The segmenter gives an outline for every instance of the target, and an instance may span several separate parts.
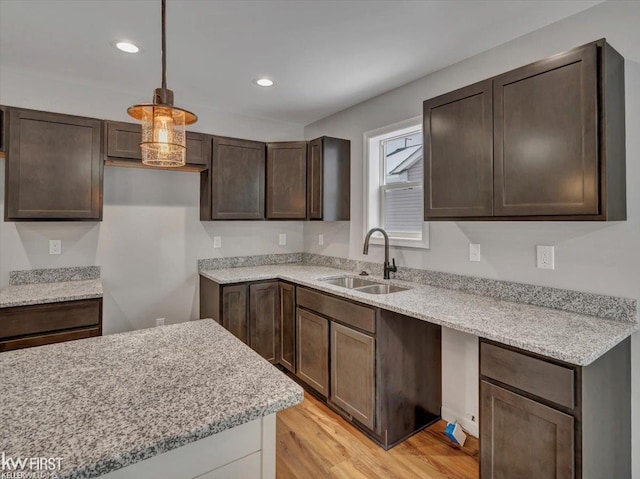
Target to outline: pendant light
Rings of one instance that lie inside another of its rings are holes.
[[[184,166],[186,162],[186,146],[185,127],[196,122],[198,117],[190,112],[173,106],[173,91],[168,89],[166,83],[166,0],[162,0],[162,87],[155,90],[152,104],[140,104],[129,107],[127,111],[130,116],[141,122],[142,126],[142,140],[140,144],[143,164],[158,167],[177,167]]]

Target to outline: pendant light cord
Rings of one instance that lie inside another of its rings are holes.
[[[167,88],[166,75],[166,0],[162,0],[162,88],[165,89]]]

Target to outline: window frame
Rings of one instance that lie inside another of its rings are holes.
[[[385,191],[402,188],[421,187],[423,199],[422,203],[422,218],[424,218],[424,182],[409,182],[385,184],[380,180],[385,176],[384,146],[383,142],[395,138],[405,136],[410,133],[422,130],[422,117],[419,116],[363,133],[363,164],[364,162],[363,203],[363,240],[369,230],[384,223],[385,213],[384,208],[385,202],[383,198]],[[421,234],[414,233],[398,234],[403,232],[388,232],[391,246],[403,248],[410,248],[429,249],[429,223],[423,220]],[[375,233],[371,238],[370,244],[384,245],[383,236],[379,233]]]

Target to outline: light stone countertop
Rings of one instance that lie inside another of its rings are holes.
[[[66,479],[95,477],[295,405],[303,400],[303,389],[212,320],[207,319],[179,324],[0,353],[0,425],[0,451],[11,457],[62,457],[62,468],[58,477]]]
[[[90,280],[70,281],[47,283],[36,283],[12,285],[0,291],[0,308],[62,302],[86,299],[99,298],[103,297],[103,291],[101,279],[92,279]]]
[[[403,281],[385,280],[379,277],[367,277],[376,282],[389,282],[410,288],[406,291],[380,295],[369,294],[323,283],[320,279],[346,275],[353,276],[357,273],[331,268],[306,265],[284,264],[222,269],[200,270],[201,275],[221,284],[272,279],[280,279],[423,320],[456,330],[468,333],[576,365],[585,366],[590,364],[640,328],[638,323],[612,320],[554,309],[513,302],[447,289]]]

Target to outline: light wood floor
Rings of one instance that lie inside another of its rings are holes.
[[[463,450],[449,443],[443,431],[445,423],[441,421],[388,451],[385,451],[311,395],[305,394],[304,403],[277,414],[277,479],[320,479],[324,478],[345,479],[413,479],[417,478],[440,479],[475,479],[479,477],[478,456],[478,441],[474,438],[469,438]]]

